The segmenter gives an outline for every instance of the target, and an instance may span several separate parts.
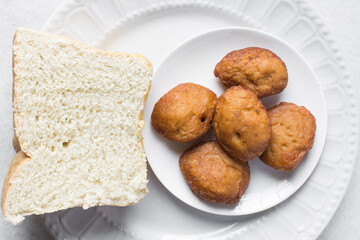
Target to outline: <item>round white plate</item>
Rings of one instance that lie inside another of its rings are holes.
[[[220,27],[237,26],[257,28],[275,35],[295,48],[307,61],[318,78],[324,94],[327,107],[328,125],[324,150],[314,171],[302,187],[288,199],[274,207],[259,213],[243,216],[222,216],[206,213],[189,206],[176,198],[159,182],[149,166],[149,193],[140,204],[126,208],[114,207],[96,207],[85,211],[77,208],[44,215],[41,219],[56,239],[209,239],[236,239],[259,240],[316,239],[331,218],[340,203],[348,184],[356,157],[358,134],[357,104],[354,97],[353,86],[345,72],[345,68],[333,39],[320,19],[307,2],[302,0],[72,0],[68,0],[58,9],[44,26],[44,30],[65,36],[94,45],[100,49],[141,53],[150,59],[156,69],[167,54],[182,42],[197,34]]]
[[[306,154],[302,161],[294,171],[288,172],[275,170],[265,165],[257,158],[250,162],[251,175],[249,187],[238,204],[232,206],[221,204],[212,204],[200,199],[192,192],[184,179],[179,167],[179,157],[187,149],[202,141],[213,139],[211,132],[196,141],[188,143],[178,143],[165,139],[152,128],[151,124],[147,124],[143,130],[145,152],[152,169],[158,178],[168,190],[181,200],[193,207],[211,213],[225,215],[241,215],[253,213],[265,210],[281,202],[298,190],[310,175],[318,162],[325,142],[327,125],[327,117],[325,101],[321,88],[314,73],[297,51],[276,37],[258,30],[247,28],[229,27],[210,31],[199,35],[187,41],[171,52],[159,66],[155,72],[150,92],[144,110],[144,121],[150,123],[152,111],[156,102],[169,90],[181,83],[192,82],[207,87],[220,96],[225,90],[213,73],[216,64],[230,51],[248,47],[259,47],[269,49],[279,56],[287,65],[289,80],[287,87],[281,93],[261,100],[267,108],[282,102],[292,102],[300,106],[304,106],[312,112],[316,119],[317,123],[316,135],[313,148]]]

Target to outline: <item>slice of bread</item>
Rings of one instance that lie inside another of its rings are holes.
[[[13,51],[13,64],[14,76],[13,99],[15,137],[14,141],[15,149],[19,150],[12,162],[4,183],[2,195],[2,210],[6,219],[14,224],[20,223],[26,215],[47,213],[78,206],[86,208],[98,205],[127,206],[138,203],[147,193],[147,177],[146,160],[140,132],[143,127],[142,112],[151,83],[152,73],[152,64],[139,54],[113,53],[98,50],[78,42],[51,34],[25,29],[19,29],[14,36]]]

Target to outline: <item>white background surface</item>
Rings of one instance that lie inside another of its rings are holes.
[[[11,60],[12,53],[11,48],[12,38],[16,28],[21,27],[26,27],[36,29],[40,29],[45,22],[63,0],[0,0],[0,94],[0,100],[9,103],[0,106],[8,106],[0,109],[0,117],[8,116],[8,114],[1,114],[12,112],[11,103],[11,99],[3,98],[12,88],[10,79],[12,79]],[[360,7],[360,0],[349,0],[345,1],[337,0],[309,0],[322,16],[324,21],[332,32],[341,50],[351,78],[356,83],[358,102],[360,101]],[[320,240],[351,240],[360,239],[360,228],[358,227],[360,223],[360,164],[356,163],[353,175],[347,192],[342,203],[327,227],[318,239]],[[19,226],[14,226],[6,222],[0,215],[0,239],[39,240],[51,239],[37,218],[33,216],[29,217]],[[0,127],[0,134],[1,140],[8,139],[8,141],[0,141],[0,184],[1,187],[7,170],[14,153],[12,149],[11,140],[13,135],[11,119],[2,119],[6,124]]]

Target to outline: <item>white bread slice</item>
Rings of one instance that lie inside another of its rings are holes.
[[[11,164],[3,186],[1,209],[6,219],[14,224],[20,223],[26,215],[39,214],[80,206],[85,209],[97,205],[128,206],[138,203],[147,193],[147,179],[146,160],[140,132],[143,127],[142,112],[151,83],[152,73],[152,64],[139,54],[113,53],[101,51],[69,39],[46,33],[25,29],[19,29],[14,36],[13,49],[13,67],[14,75],[13,98],[15,136],[14,145],[18,152]]]

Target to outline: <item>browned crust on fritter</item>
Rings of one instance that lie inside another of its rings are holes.
[[[263,153],[268,145],[271,135],[271,127],[269,118],[266,109],[254,93],[240,86],[235,86],[228,89],[224,94],[220,96],[216,105],[213,122],[213,127],[215,135],[219,143],[230,156],[239,161],[248,161],[258,156]]]
[[[300,107],[292,103],[283,102],[273,107],[268,110],[269,115],[272,125],[272,138],[267,149],[260,157],[261,160],[269,166],[279,170],[291,171],[299,164],[303,157],[312,147],[314,142],[316,127],[316,118],[304,107]]]
[[[186,181],[194,193],[203,200],[217,203],[232,204],[236,204],[241,198],[248,186],[250,178],[250,169],[247,162],[243,163],[235,161],[227,155],[217,142],[213,141],[199,144],[185,151],[181,156],[179,162],[181,170]]]
[[[151,117],[151,122],[154,129],[163,136],[171,140],[179,142],[188,142],[196,139],[205,134],[210,129],[213,116],[214,108],[217,99],[216,94],[209,89],[200,85],[192,83],[179,84],[179,85],[172,89],[159,99],[159,100],[155,105]]]
[[[256,93],[260,98],[279,93],[286,87],[288,80],[288,75],[285,63],[275,54],[271,50],[255,47],[251,47],[233,51],[227,54],[216,66],[214,71],[214,75],[219,78],[222,83],[227,87],[240,85],[247,89]]]

